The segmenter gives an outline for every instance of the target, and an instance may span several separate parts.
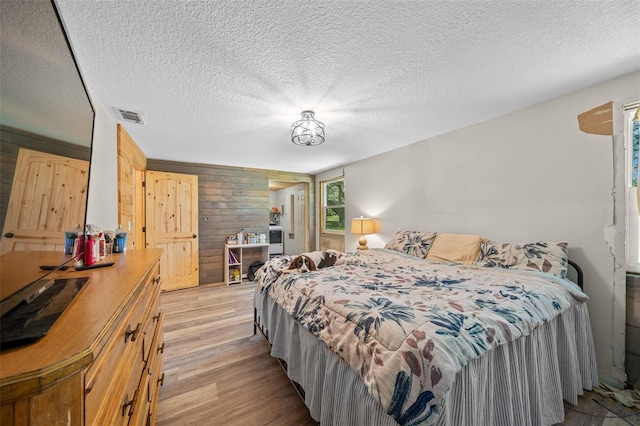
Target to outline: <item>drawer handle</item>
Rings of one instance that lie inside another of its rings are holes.
[[[159,274],[158,276],[153,279],[153,283],[156,284],[160,282],[161,280],[161,278]]]
[[[158,380],[159,386],[163,386],[164,382],[165,374],[164,371],[161,376]]]
[[[126,331],[125,332],[125,343],[127,343],[129,339],[130,335],[131,337],[131,341],[135,341],[140,330],[141,324],[141,322],[139,322],[134,330],[131,330],[130,323],[128,326]]]
[[[160,347],[158,347],[158,353],[162,354],[164,353],[165,343],[164,341]]]
[[[133,413],[133,407],[135,403],[137,396],[138,391],[137,388],[131,400],[128,400],[128,394],[125,395],[122,406],[122,416],[124,417],[126,413],[128,408],[129,408],[128,416],[130,417]]]
[[[95,379],[88,383],[88,384],[85,389],[85,395],[90,393],[92,390],[95,384]]]

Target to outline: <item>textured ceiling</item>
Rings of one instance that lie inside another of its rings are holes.
[[[126,124],[127,129],[149,158],[316,173],[516,110],[640,69],[640,47],[637,36],[640,25],[640,3],[636,0],[587,1],[375,1],[355,0],[325,1],[226,1],[94,1],[56,0],[86,83],[106,105],[142,112],[146,125]],[[326,143],[316,147],[298,147],[290,142],[290,126],[304,109],[312,109],[326,126]]]

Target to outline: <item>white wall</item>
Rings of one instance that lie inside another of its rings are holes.
[[[345,190],[347,194],[347,217],[368,216],[377,219],[377,234],[368,236],[369,247],[382,247],[396,230],[403,229],[477,234],[498,242],[569,241],[569,256],[581,265],[585,273],[585,291],[591,298],[589,306],[601,379],[614,384],[624,380],[624,303],[624,283],[614,285],[616,262],[624,262],[624,246],[620,244],[618,231],[624,226],[624,220],[614,222],[614,181],[612,137],[585,134],[578,130],[577,115],[607,102],[631,96],[640,97],[640,73],[634,73],[559,98],[345,166]],[[346,251],[354,250],[357,245],[357,236],[346,234]]]
[[[118,221],[117,154],[117,124],[99,98],[89,88],[89,93],[95,112],[89,185],[87,213],[87,223],[100,226],[100,230],[115,230],[118,225]]]

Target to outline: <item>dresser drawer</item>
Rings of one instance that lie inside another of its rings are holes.
[[[144,367],[140,370],[128,367],[137,364],[135,360],[142,357],[142,353],[141,344],[127,348],[127,349],[120,360],[120,364],[114,374],[113,380],[107,394],[103,395],[97,416],[92,421],[87,417],[86,424],[123,426],[128,425],[131,417],[132,408],[139,396],[137,388],[143,371],[145,371]],[[88,408],[89,405],[89,399],[85,399],[85,403]]]
[[[149,413],[150,403],[149,399],[150,383],[150,376],[147,368],[145,369],[142,376],[137,392],[136,398],[134,404],[133,404],[129,413],[130,418],[129,425],[132,426],[145,426],[149,418]]]
[[[136,351],[132,353],[132,357],[124,360],[123,367],[121,374],[125,376],[129,374],[124,390],[123,396],[121,397],[122,403],[122,414],[128,417],[132,417],[136,409],[140,402],[148,399],[148,385],[144,386],[141,383],[148,383],[148,370],[145,362],[143,358],[142,343],[141,341]]]
[[[150,416],[149,420],[151,425],[155,424],[158,400],[159,400],[160,388],[164,382],[163,363],[164,340],[163,327],[163,313],[160,311],[156,327],[155,337],[152,343],[152,349],[147,363],[150,375]]]
[[[155,337],[152,343],[153,350],[151,351],[147,365],[148,368],[152,377],[157,379],[160,377],[162,370],[162,365],[164,348],[163,321],[163,315],[162,311],[159,315],[156,325],[156,330]]]
[[[143,329],[152,322],[149,303],[156,297],[154,282],[155,275],[157,271],[157,266],[141,284],[131,302],[129,313],[114,331],[112,335],[107,337],[107,342],[97,358],[87,370],[85,376],[85,417],[87,424],[99,423],[106,424],[115,421],[119,424],[119,419],[114,417],[115,413],[122,413],[122,405],[126,398],[132,399],[145,367],[145,360],[143,350]]]
[[[143,353],[144,359],[148,362],[151,353],[153,349],[154,342],[157,338],[158,323],[160,315],[160,306],[159,302],[160,296],[159,290],[153,294],[147,321],[145,324],[142,334]]]
[[[165,377],[165,373],[163,371],[163,357],[161,356],[156,357],[150,375],[150,424],[154,425],[156,420],[157,414],[157,409],[159,398],[160,393],[160,389],[164,382]]]

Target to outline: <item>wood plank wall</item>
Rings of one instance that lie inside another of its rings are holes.
[[[2,125],[0,128],[0,225],[4,226],[4,222],[6,215],[19,148],[21,147],[47,153],[85,160],[89,161],[91,153],[90,147],[87,147],[69,143],[7,126]]]
[[[309,239],[308,250],[315,250],[316,245],[315,212],[315,178],[311,175],[268,170],[190,163],[184,163],[147,159],[147,170],[171,172],[197,175],[199,179],[199,220],[200,284],[221,283],[224,279],[224,245],[228,236],[236,233],[243,229],[247,232],[268,234],[269,216],[269,180],[308,183],[307,201],[309,214],[307,225]],[[246,268],[253,260],[244,258],[242,263]]]

